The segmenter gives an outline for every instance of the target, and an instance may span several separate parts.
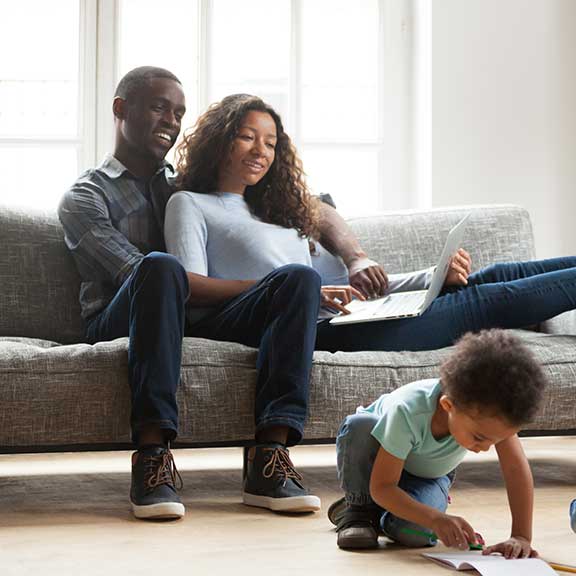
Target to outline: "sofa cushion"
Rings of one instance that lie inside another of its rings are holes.
[[[2,251],[0,262],[0,336],[23,336],[56,341],[62,343],[82,342],[85,338],[78,300],[80,280],[71,256],[64,242],[62,228],[55,214],[26,212],[0,207],[0,244]]]
[[[127,338],[92,345],[82,344],[65,346],[0,338],[0,447],[43,447],[82,444],[106,445],[129,442],[130,395],[127,374]],[[256,350],[238,344],[186,338],[183,346],[182,379],[178,395],[180,414],[180,442],[199,445],[237,444],[252,439]],[[310,412],[305,434],[306,440],[333,439],[344,416],[355,411],[357,405],[369,403],[381,394],[415,380],[438,376],[438,366],[451,350],[447,349],[425,352],[315,352],[311,381]],[[541,363],[554,385],[549,387],[542,410],[535,421],[526,428],[531,431],[573,429],[576,417],[576,337],[543,334],[518,331]]]

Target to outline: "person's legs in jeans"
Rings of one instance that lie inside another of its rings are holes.
[[[576,266],[576,258],[560,258],[545,261],[494,265],[470,276],[469,286],[447,290],[437,298],[421,316],[415,318],[335,326],[324,321],[318,328],[317,348],[331,351],[378,350],[420,350],[435,349],[451,345],[466,332],[490,328],[520,328],[536,324],[566,311],[576,309]]]
[[[237,342],[258,348],[255,412],[256,444],[246,451],[245,471],[244,502],[250,505],[261,506],[277,511],[304,511],[318,509],[319,499],[306,493],[302,485],[302,479],[291,463],[286,447],[300,442],[307,413],[310,375],[320,300],[320,277],[311,267],[297,265],[288,265],[275,270],[250,289],[225,304],[208,317],[191,326],[190,333],[195,336]]]
[[[370,495],[370,478],[373,465],[380,446],[371,433],[379,418],[370,413],[358,413],[346,417],[339,429],[336,440],[338,477],[345,496],[331,505],[327,515],[333,524],[335,524],[338,534],[338,546],[345,549],[372,548],[378,545],[379,520],[384,511],[375,504]]]
[[[522,262],[499,263],[487,266],[471,274],[468,279],[468,285],[474,285],[513,281],[532,277],[540,274],[573,268],[576,268],[576,257],[561,257],[555,258]]]
[[[181,348],[184,331],[184,308],[188,293],[188,281],[184,269],[174,257],[154,251],[143,258],[105,309],[87,322],[87,339],[92,343],[129,336],[128,365],[132,404],[131,420],[132,438],[140,449],[133,457],[131,501],[134,514],[141,518],[178,517],[183,515],[184,509],[175,492],[174,483],[176,473],[171,454],[164,444],[176,437],[178,425],[178,411],[176,401],[176,392],[180,376]]]

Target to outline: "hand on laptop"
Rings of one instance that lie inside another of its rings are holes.
[[[468,277],[471,272],[471,258],[467,251],[461,248],[452,256],[448,273],[444,285],[447,286],[464,286],[468,284]]]
[[[346,315],[351,313],[344,307],[348,304],[355,298],[362,300],[366,299],[362,293],[352,286],[340,285],[333,286],[329,285],[321,286],[321,307],[330,309],[336,311],[341,312]]]
[[[348,266],[349,270],[349,279],[350,285],[357,289],[367,298],[378,298],[384,296],[388,289],[388,278],[386,273],[381,265],[367,257],[360,257],[355,260]]]

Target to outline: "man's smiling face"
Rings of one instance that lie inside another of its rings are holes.
[[[144,87],[128,99],[121,102],[122,114],[120,132],[123,147],[143,159],[145,158],[157,162],[162,161],[175,142],[180,132],[182,118],[186,112],[184,95],[181,85],[172,79],[164,78],[151,78]]]

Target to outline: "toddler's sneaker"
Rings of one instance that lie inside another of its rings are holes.
[[[376,548],[378,545],[378,537],[381,531],[379,524],[382,511],[374,506],[361,506],[351,505],[346,502],[345,498],[341,498],[333,503],[328,510],[328,518],[336,527],[337,535],[337,544],[340,549],[365,549]]]
[[[243,501],[246,505],[265,508],[277,512],[312,512],[320,509],[320,499],[316,496],[312,495],[304,488],[302,475],[295,468],[290,459],[288,450],[282,444],[274,443],[267,443],[253,446],[248,449],[245,458]]]
[[[177,519],[184,516],[185,510],[176,491],[176,484],[178,480],[178,488],[182,488],[182,479],[177,470],[170,450],[164,446],[151,446],[138,450],[132,466],[132,478],[130,498],[133,513],[136,518],[145,519]]]

